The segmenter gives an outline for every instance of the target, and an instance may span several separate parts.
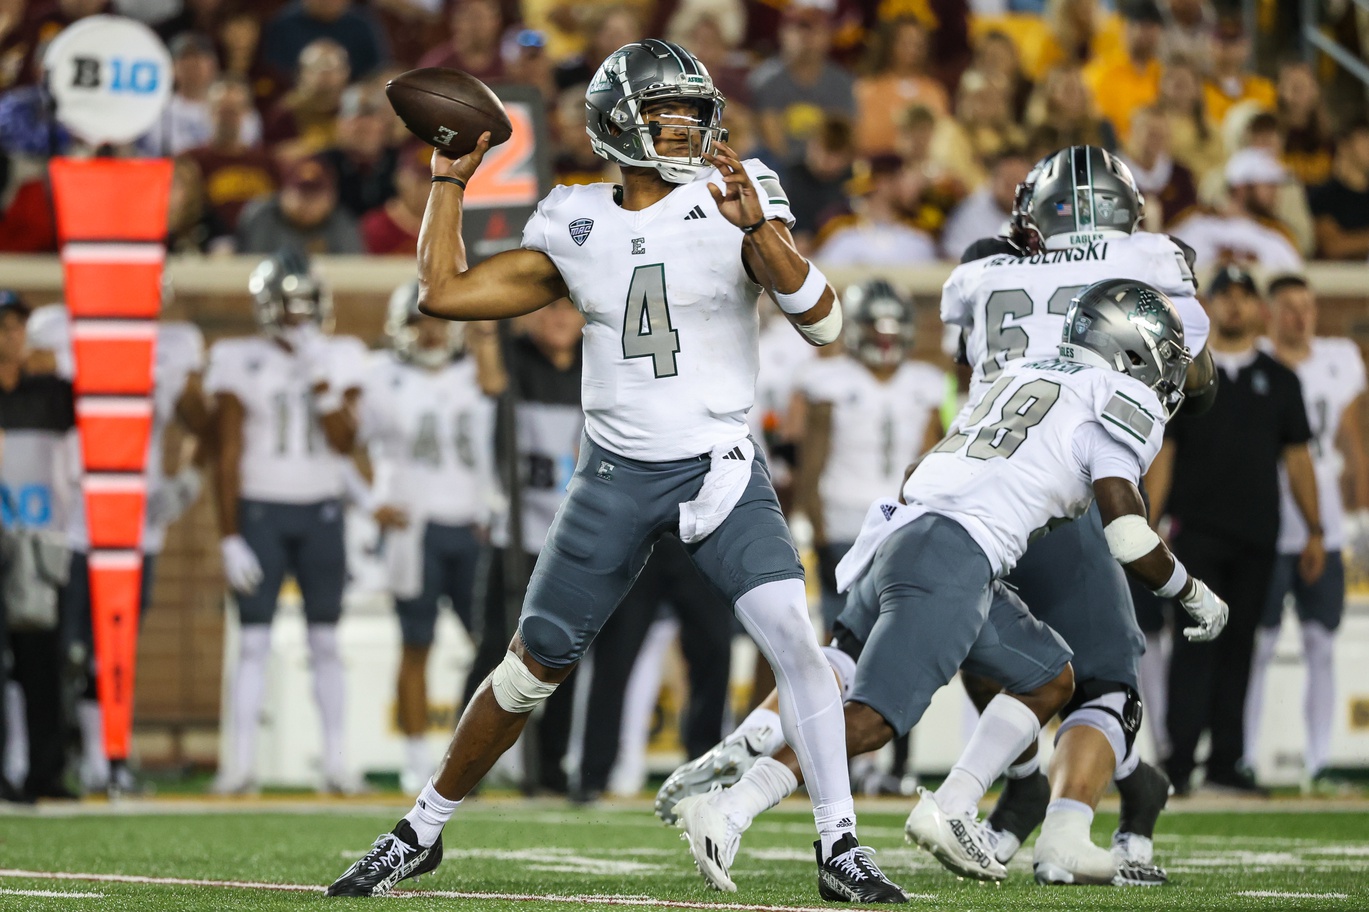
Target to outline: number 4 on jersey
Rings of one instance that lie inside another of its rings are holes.
[[[676,354],[680,351],[678,332],[672,327],[669,315],[663,264],[637,266],[634,271],[627,297],[622,339],[624,358],[652,357],[655,377],[664,378],[677,376]]]

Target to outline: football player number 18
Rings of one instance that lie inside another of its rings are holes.
[[[663,264],[639,265],[634,271],[627,296],[622,338],[623,358],[652,358],[656,379],[677,376],[676,353],[680,352],[679,335],[670,322]]]

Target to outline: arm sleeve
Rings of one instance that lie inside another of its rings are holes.
[[[544,211],[545,201],[539,204],[524,226],[521,244],[522,248],[535,250],[545,253],[549,253],[548,234],[549,220]]]
[[[1121,374],[1104,374],[1107,381],[1100,384],[1095,402],[1094,419],[1097,426],[1118,445],[1131,452],[1142,474],[1147,470],[1162,446],[1165,428],[1164,412],[1153,392],[1142,384]]]
[[[1096,422],[1087,422],[1077,427],[1072,442],[1072,452],[1078,464],[1088,475],[1091,481],[1111,477],[1122,478],[1139,485],[1143,470],[1136,452],[1118,441]]]
[[[765,218],[782,220],[788,228],[792,229],[795,223],[787,193],[783,188],[775,171],[757,159],[747,159],[742,163],[745,170],[755,184]]]
[[[957,267],[948,278],[943,286],[940,304],[940,315],[943,323],[962,327],[968,329],[972,324],[971,308],[962,291],[962,280],[964,276],[964,267]]]
[[[1301,383],[1292,371],[1284,370],[1285,382],[1280,384],[1283,399],[1280,410],[1280,442],[1285,446],[1307,443],[1313,436],[1311,431],[1301,390]]]

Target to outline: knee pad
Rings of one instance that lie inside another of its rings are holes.
[[[551,696],[558,684],[538,680],[512,651],[507,651],[503,660],[490,675],[491,689],[499,705],[507,712],[519,714],[530,712]]]
[[[850,655],[837,646],[835,642],[831,645],[822,647],[822,652],[838,678],[843,703],[848,699],[853,685],[856,672],[856,660]]]
[[[1062,712],[1062,722],[1056,736],[1056,742],[1070,728],[1081,726],[1091,727],[1100,732],[1107,738],[1114,752],[1116,768],[1120,771],[1128,761],[1142,718],[1142,704],[1138,693],[1130,686],[1116,682],[1095,681],[1082,682],[1076,689],[1074,697]]]

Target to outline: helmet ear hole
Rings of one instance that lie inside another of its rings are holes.
[[[1143,358],[1134,351],[1128,350],[1126,354],[1132,365],[1137,367],[1144,366],[1146,363]]]

